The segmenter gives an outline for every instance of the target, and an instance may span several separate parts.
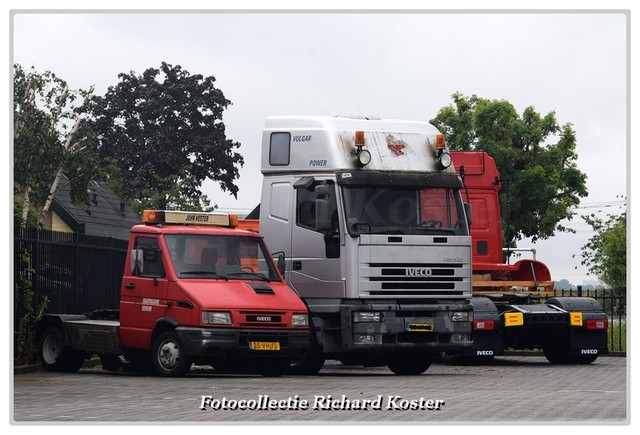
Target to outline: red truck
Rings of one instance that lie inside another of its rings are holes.
[[[41,364],[46,370],[72,372],[81,368],[86,360],[94,355],[99,356],[105,369],[115,371],[125,367],[140,372],[154,371],[161,376],[186,375],[193,363],[211,365],[220,370],[242,367],[269,376],[279,376],[287,370],[291,361],[303,355],[309,348],[308,310],[298,295],[284,282],[282,275],[259,234],[239,229],[237,216],[226,214],[150,210],[143,213],[143,224],[132,227],[122,284],[119,310],[107,309],[84,314],[48,314],[38,323],[36,336]]]
[[[471,205],[473,216],[470,228],[472,239],[472,269],[473,297],[471,301],[474,308],[473,333],[473,346],[461,353],[445,355],[445,359],[470,362],[489,362],[494,356],[503,354],[506,349],[542,349],[548,361],[554,364],[578,363],[587,364],[596,360],[599,355],[608,353],[607,338],[608,318],[601,306],[595,299],[587,297],[553,297],[553,282],[548,266],[535,259],[523,259],[511,264],[504,261],[499,192],[502,186],[497,167],[493,159],[485,152],[451,151],[451,156],[456,170],[462,177],[466,193],[466,199]]]

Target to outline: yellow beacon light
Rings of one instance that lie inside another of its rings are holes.
[[[196,225],[207,225],[227,227],[238,227],[239,221],[237,214],[217,213],[176,211],[162,210],[143,210],[142,222],[146,224],[173,224]]]
[[[371,162],[371,154],[368,150],[364,149],[365,141],[365,131],[355,131],[355,142],[356,150],[355,155],[358,166],[361,168],[367,165]]]

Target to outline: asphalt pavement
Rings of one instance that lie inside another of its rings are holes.
[[[257,375],[217,374],[208,367],[196,367],[184,378],[166,378],[107,372],[97,368],[84,368],[76,373],[50,373],[42,371],[13,375],[12,392],[12,425],[76,422],[105,425],[124,422],[151,424],[188,423],[256,425],[279,424],[323,425],[337,423],[376,424],[553,424],[589,424],[626,425],[629,421],[628,367],[626,357],[601,357],[591,365],[550,365],[544,357],[511,356],[497,358],[492,365],[462,366],[435,364],[421,376],[397,376],[385,368],[366,368],[344,365],[331,360],[317,376],[286,376],[268,379]]]

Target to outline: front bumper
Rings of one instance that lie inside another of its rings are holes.
[[[308,329],[298,330],[278,330],[270,331],[249,329],[197,328],[189,328],[179,327],[175,329],[181,341],[187,355],[196,360],[212,358],[258,358],[265,357],[294,358],[302,356],[310,347],[310,333]],[[251,350],[250,343],[278,343],[279,350]]]
[[[342,341],[346,351],[393,352],[411,352],[422,351],[433,353],[451,350],[463,350],[472,346],[471,336],[472,308],[470,304],[385,304],[373,303],[362,305],[345,305],[341,307],[342,324],[348,326],[342,330]],[[356,323],[352,321],[354,311],[379,311],[382,315],[382,322]],[[451,320],[450,315],[451,311],[461,311],[469,313],[469,320],[456,322]]]

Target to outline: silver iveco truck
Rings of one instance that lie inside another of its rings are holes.
[[[281,251],[287,281],[307,303],[311,316],[312,350],[293,367],[294,373],[317,374],[327,358],[364,366],[387,366],[394,373],[403,375],[420,374],[428,369],[434,357],[442,352],[462,351],[471,345],[472,308],[471,303],[471,239],[469,231],[470,208],[463,200],[461,180],[453,168],[444,136],[428,123],[358,117],[268,117],[262,136],[262,173],[264,177],[261,204],[241,225],[258,230],[274,252]]]

